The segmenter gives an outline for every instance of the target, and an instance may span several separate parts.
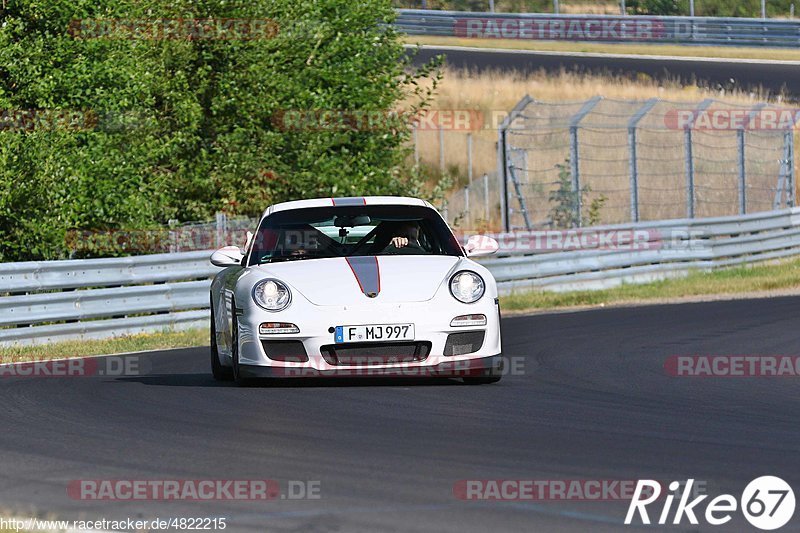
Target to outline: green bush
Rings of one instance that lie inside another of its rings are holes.
[[[65,231],[72,229],[145,229],[165,224],[169,219],[192,220],[212,218],[215,211],[224,210],[232,214],[258,215],[269,203],[307,197],[403,193],[420,185],[406,166],[408,130],[287,130],[276,126],[275,117],[285,110],[353,110],[386,113],[411,91],[419,108],[427,105],[429,92],[419,88],[420,77],[434,76],[435,65],[414,71],[393,27],[384,24],[395,16],[388,0],[273,0],[264,3],[241,0],[16,0],[0,16],[0,108],[9,116],[16,110],[83,110],[91,120],[81,128],[37,127],[22,132],[0,125],[0,261],[59,258],[66,256]],[[279,25],[274,38],[245,40],[177,39],[132,39],[124,33],[113,38],[79,38],[69,32],[77,19],[271,19]]]

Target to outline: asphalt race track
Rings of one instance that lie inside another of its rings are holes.
[[[480,70],[495,69],[531,72],[542,69],[548,72],[557,72],[563,69],[580,73],[606,73],[617,75],[635,77],[637,73],[644,73],[658,80],[667,79],[716,88],[754,90],[761,87],[775,94],[784,92],[794,100],[800,99],[800,62],[752,60],[722,60],[695,58],[660,58],[653,56],[642,57],[604,54],[568,54],[556,52],[515,51],[466,48],[425,46],[415,58],[415,64],[423,64],[439,54],[445,55],[447,64],[454,67]]]
[[[356,380],[245,388],[215,383],[208,374],[208,349],[188,349],[142,355],[147,375],[127,377],[39,378],[0,378],[0,501],[5,510],[22,517],[34,512],[65,518],[229,517],[228,531],[476,531],[639,531],[645,528],[621,525],[628,505],[623,502],[552,501],[548,502],[462,501],[452,495],[455,482],[466,479],[621,480],[704,480],[709,494],[739,494],[751,479],[764,475],[779,475],[796,489],[800,486],[800,378],[691,378],[667,376],[663,366],[667,356],[742,354],[797,355],[800,351],[797,321],[800,297],[613,309],[503,319],[505,355],[524,358],[524,372],[489,386],[466,386],[455,380],[423,382]],[[283,491],[290,480],[319,481],[321,499],[256,502],[79,501],[67,497],[68,482],[79,479],[266,479],[278,480]],[[725,526],[654,527],[682,531],[755,531],[739,515]],[[800,531],[798,513],[782,531]]]

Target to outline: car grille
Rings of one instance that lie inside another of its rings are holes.
[[[446,341],[443,355],[448,356],[464,355],[476,352],[481,348],[484,341],[485,331],[472,331],[470,332],[462,332],[449,334]]]
[[[385,342],[383,343],[348,343],[325,345],[320,348],[321,354],[328,364],[337,366],[374,365],[415,362],[425,360],[431,351],[431,342],[399,342],[395,343]]]
[[[285,362],[308,362],[308,357],[302,341],[290,340],[262,340],[262,346],[266,354],[271,360]]]

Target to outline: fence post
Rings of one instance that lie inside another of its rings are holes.
[[[582,223],[582,209],[581,186],[579,172],[579,159],[578,128],[581,120],[602,100],[603,96],[595,96],[584,104],[580,110],[570,119],[570,160],[572,180],[572,189],[575,196],[574,215],[575,219],[575,223],[579,228]]]
[[[745,142],[745,129],[749,124],[753,123],[754,118],[759,111],[766,106],[766,103],[759,103],[754,106],[748,114],[747,119],[737,130],[738,151],[739,189],[739,214],[746,214],[747,210],[747,196]]]
[[[473,178],[473,139],[471,133],[467,133],[467,156],[468,164],[467,162],[468,170],[468,182],[471,183]]]
[[[795,207],[796,189],[795,171],[794,150],[794,132],[792,128],[785,133],[785,139],[788,145],[787,150],[787,162],[789,173],[788,172],[789,186],[789,197],[787,207]]]
[[[578,126],[570,126],[570,159],[572,183],[572,190],[575,195],[574,206],[574,219],[577,225],[581,225],[582,210],[581,201],[579,167],[578,129]]]
[[[496,150],[497,169],[498,189],[501,219],[501,231],[508,232],[510,224],[507,206],[507,179],[506,156],[506,125],[505,121],[498,127],[498,138]]]
[[[510,232],[510,222],[508,202],[508,163],[507,130],[513,121],[522,111],[525,107],[534,101],[527,93],[514,107],[498,127],[497,160],[498,177],[500,189],[500,202],[503,231]]]
[[[439,142],[440,170],[443,175],[445,171],[445,163],[444,140],[444,130],[442,124],[439,127]]]
[[[225,213],[219,212],[216,215],[216,239],[215,243],[217,249],[225,246],[226,237],[227,231],[227,218]]]
[[[694,196],[695,192],[694,177],[694,161],[693,156],[692,133],[691,127],[687,126],[684,130],[684,143],[685,161],[686,183],[687,213],[688,218],[695,218],[695,207]]]
[[[420,158],[419,154],[418,137],[418,130],[416,125],[414,125],[412,130],[413,134],[414,152],[414,158],[415,166],[419,167],[419,162]]]
[[[739,207],[739,214],[746,214],[746,171],[745,148],[745,134],[744,129],[737,129],[738,151],[738,169]]]
[[[638,206],[639,202],[638,187],[638,172],[636,146],[636,127],[628,127],[629,159],[630,187],[630,204],[631,222],[639,222],[639,213]]]
[[[176,219],[168,219],[169,235],[169,239],[170,243],[169,248],[169,253],[176,253],[180,252],[179,247],[178,234],[176,228],[178,227],[179,221]]]
[[[484,199],[484,215],[485,215],[484,219],[486,224],[488,224],[490,215],[489,196],[489,185],[488,174],[484,173],[483,177]]]
[[[696,107],[688,124],[684,126],[684,143],[685,161],[686,183],[687,209],[687,218],[694,218],[696,201],[695,194],[695,169],[693,153],[693,135],[692,131],[696,118],[706,109],[715,102],[713,99],[705,99]]]
[[[630,202],[631,218],[632,222],[639,222],[639,196],[638,173],[638,164],[636,146],[636,131],[638,124],[641,120],[659,101],[655,98],[651,98],[645,102],[643,106],[629,119],[628,128],[629,160],[630,184]]]
[[[471,229],[471,218],[472,220],[470,209],[470,185],[464,186],[464,206],[465,218],[468,224],[466,229]]]

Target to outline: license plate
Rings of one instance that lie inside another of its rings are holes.
[[[380,325],[361,325],[339,326],[335,328],[334,338],[336,343],[368,342],[397,340],[402,341],[413,341],[415,337],[413,324],[384,324]]]

